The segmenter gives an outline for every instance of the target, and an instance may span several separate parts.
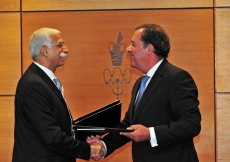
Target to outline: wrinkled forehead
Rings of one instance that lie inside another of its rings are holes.
[[[52,43],[63,42],[63,37],[62,39],[61,34],[53,34],[55,35],[50,35],[50,36]]]

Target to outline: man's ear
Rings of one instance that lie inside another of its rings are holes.
[[[154,46],[152,44],[148,44],[147,46],[147,50],[148,54],[153,54],[155,51]]]
[[[47,47],[46,46],[42,46],[40,50],[40,53],[45,56],[48,56]]]

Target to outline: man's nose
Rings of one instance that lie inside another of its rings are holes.
[[[129,45],[126,50],[126,52],[130,52],[131,50],[130,45]]]
[[[62,48],[63,48],[63,51],[68,52],[69,51],[67,46],[64,44]]]

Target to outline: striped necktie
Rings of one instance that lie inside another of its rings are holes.
[[[53,80],[55,84],[61,93],[65,101],[66,101],[65,97],[64,96],[64,89],[59,79],[57,78],[59,77],[55,77]],[[73,121],[72,116],[68,107],[68,105],[67,107],[69,114],[71,122],[71,130],[73,138],[75,139],[75,134],[73,129],[72,122]],[[67,103],[65,104],[67,105]]]

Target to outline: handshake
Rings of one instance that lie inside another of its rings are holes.
[[[101,139],[100,136],[96,135],[98,136],[93,136],[87,137],[87,143],[91,144],[90,145],[91,151],[90,158],[96,161],[100,160],[102,158],[106,155],[106,150],[103,143],[100,139]]]

